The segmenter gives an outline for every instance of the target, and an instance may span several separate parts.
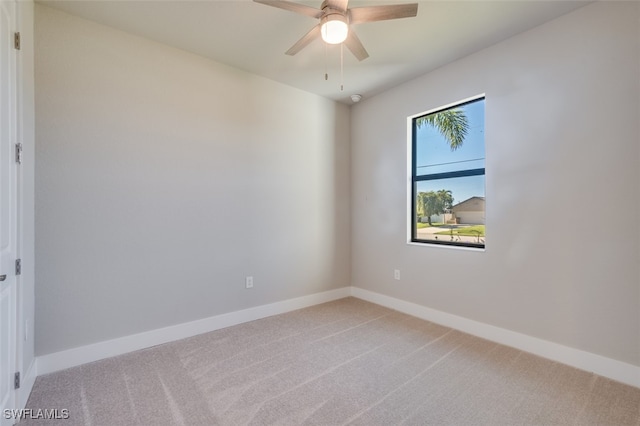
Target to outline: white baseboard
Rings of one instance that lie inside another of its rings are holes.
[[[356,287],[351,287],[351,295],[355,297],[420,318],[518,349],[580,369],[584,370],[633,386],[640,388],[640,367],[584,351],[490,325],[432,309],[427,307]]]
[[[37,358],[37,374],[42,375],[106,358],[119,355],[208,332],[251,321],[351,296],[351,287],[342,288],[286,300],[228,313],[177,325],[101,342],[41,356]]]
[[[21,394],[20,403],[24,406],[37,375],[45,374],[107,358],[235,325],[351,296],[384,306],[395,310],[521,350],[640,388],[640,367],[584,351],[476,321],[432,309],[427,307],[356,287],[343,288],[259,306],[160,329],[150,331],[37,357],[36,363],[30,367],[24,379],[25,390]]]

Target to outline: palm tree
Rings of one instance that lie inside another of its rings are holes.
[[[416,121],[417,126],[421,127],[427,124],[430,125],[440,132],[447,139],[452,152],[461,147],[468,132],[469,127],[468,118],[462,109],[458,108],[454,108],[419,117]]]

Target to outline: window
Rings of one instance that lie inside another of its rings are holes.
[[[485,183],[484,96],[442,108],[410,118],[411,122],[411,241],[421,243],[485,248]]]

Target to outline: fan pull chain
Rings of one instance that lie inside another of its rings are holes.
[[[344,75],[343,68],[344,70],[343,63],[344,43],[341,43],[340,46],[340,63],[341,81],[340,90],[343,91],[344,89]]]
[[[327,64],[327,44],[325,43],[323,43],[324,47],[324,59],[325,77],[325,81],[329,80],[328,79]]]

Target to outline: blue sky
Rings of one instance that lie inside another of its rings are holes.
[[[484,122],[484,100],[479,100],[462,107],[469,121],[469,131],[462,146],[455,151],[451,151],[448,142],[439,132],[428,124],[418,129],[417,138],[417,175],[469,169],[483,168],[485,163]],[[418,192],[429,191],[437,191],[442,189],[451,190],[456,204],[473,196],[485,196],[484,176],[475,176],[470,177],[418,182]]]

